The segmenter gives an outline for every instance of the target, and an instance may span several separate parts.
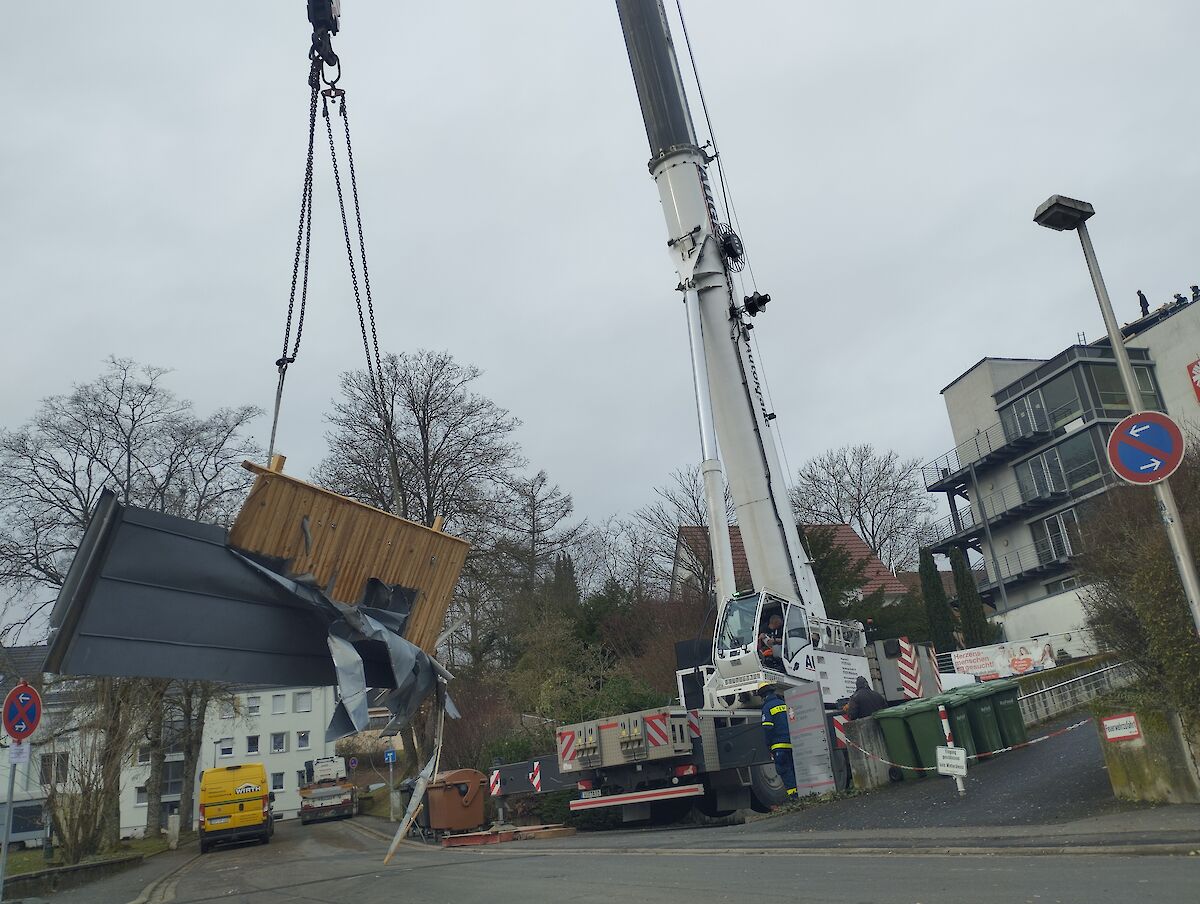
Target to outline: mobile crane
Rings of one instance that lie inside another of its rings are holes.
[[[707,167],[713,160],[698,143],[662,0],[616,0],[651,153],[649,168],[658,189],[667,228],[667,247],[684,302],[701,443],[703,480],[716,587],[716,617],[710,662],[678,670],[679,705],[564,726],[558,730],[557,757],[499,768],[491,777],[494,795],[577,786],[584,794],[571,809],[622,806],[627,819],[646,818],[653,807],[695,803],[710,816],[749,806],[762,810],[781,801],[782,790],[761,735],[758,690],[764,684],[795,688],[819,684],[826,708],[851,694],[858,676],[870,677],[862,624],[828,620],[810,561],[799,540],[749,345],[751,320],[764,310],[771,297],[757,292],[737,302],[731,274],[744,266],[744,247],[729,223],[721,222]],[[727,479],[756,591],[736,594],[725,504]],[[767,654],[758,640],[773,615],[782,617],[782,638]]]

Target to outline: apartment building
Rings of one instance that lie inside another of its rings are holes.
[[[334,742],[325,742],[325,731],[337,703],[334,687],[288,687],[256,686],[237,688],[231,697],[209,708],[195,786],[198,791],[201,770],[258,761],[264,763],[275,798],[274,810],[277,819],[295,818],[300,806],[298,790],[304,780],[304,761],[334,754]],[[122,835],[138,835],[145,829],[146,785],[150,771],[149,749],[141,748],[131,760],[122,777],[121,804]],[[163,823],[169,814],[177,812],[183,784],[183,750],[169,742],[163,777]],[[165,735],[168,740],[172,734],[168,725]]]
[[[1107,465],[1106,443],[1114,425],[1132,411],[1107,339],[1073,345],[1049,359],[985,357],[942,389],[955,446],[922,468],[926,490],[946,495],[951,513],[937,525],[931,545],[935,553],[947,554],[955,547],[976,551],[978,589],[1010,639],[1077,630],[1083,623],[1078,572],[1072,561],[1081,549],[1080,521],[1086,518],[1087,503],[1121,482]],[[1122,327],[1144,408],[1168,412],[1186,427],[1200,420],[1200,294],[1194,289],[1190,300],[1181,296]]]

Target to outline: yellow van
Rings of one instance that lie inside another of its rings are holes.
[[[274,830],[274,819],[271,805],[275,796],[269,789],[265,766],[261,763],[249,763],[202,770],[199,799],[199,832],[201,854],[206,853],[218,842],[256,838],[267,844]]]

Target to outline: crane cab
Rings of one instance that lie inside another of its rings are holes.
[[[856,676],[866,675],[865,640],[861,625],[810,616],[804,605],[766,590],[738,594],[723,609],[714,637],[713,662],[715,673],[712,687],[716,696],[730,706],[741,694],[753,694],[761,683],[794,684],[810,681],[820,682],[826,703],[832,705],[839,699],[852,693]]]

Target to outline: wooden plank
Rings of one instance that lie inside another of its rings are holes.
[[[469,549],[467,542],[248,461],[243,466],[256,474],[256,480],[230,532],[230,544],[243,550],[286,559],[292,575],[311,574],[323,589],[333,581],[331,597],[345,604],[358,604],[367,581],[373,577],[389,585],[401,585],[418,591],[406,636],[429,653],[441,630],[452,593]],[[306,550],[302,525],[307,517],[312,543]]]

